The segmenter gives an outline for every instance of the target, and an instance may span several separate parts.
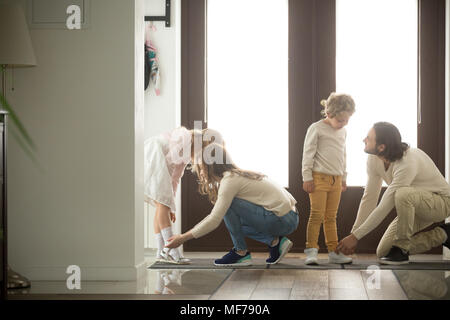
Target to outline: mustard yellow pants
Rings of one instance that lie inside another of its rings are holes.
[[[315,187],[314,192],[309,194],[310,200],[310,205],[311,209],[307,229],[306,248],[315,248],[319,249],[318,239],[322,223],[324,227],[325,241],[329,252],[335,251],[338,243],[336,220],[337,213],[340,201],[342,190],[342,176],[333,176],[317,172],[313,172],[313,179]]]

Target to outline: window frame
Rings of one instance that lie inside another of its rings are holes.
[[[309,197],[302,189],[301,166],[304,140],[308,126],[321,118],[320,100],[336,89],[336,0],[289,0],[289,73],[288,77],[289,93],[289,186],[288,190],[298,202],[300,213],[299,229],[290,236],[294,243],[293,252],[302,252],[305,244],[309,207]],[[430,156],[441,172],[445,175],[445,0],[418,0],[419,37],[418,42],[418,99],[422,112],[422,121],[418,126],[418,146]],[[181,28],[181,124],[189,128],[193,128],[195,120],[205,119],[206,73],[205,21],[207,0],[182,1]],[[189,172],[185,173],[182,184],[182,231],[186,232],[207,215],[213,206],[197,193],[198,186],[195,177]],[[339,212],[345,213],[337,216],[338,234],[340,239],[348,235],[354,222],[363,192],[363,187],[349,187],[347,192],[343,193]],[[230,245],[229,234],[222,223],[218,229],[206,236],[189,242],[184,245],[186,250],[199,251],[228,251]],[[373,232],[360,241],[357,252],[373,253],[388,224],[395,216],[395,210]],[[265,250],[265,246],[249,239],[248,244],[249,250]],[[319,244],[324,252],[323,236]],[[442,252],[437,247],[433,252]],[[204,129],[207,123],[203,122]]]

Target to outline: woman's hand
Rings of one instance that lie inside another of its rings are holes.
[[[176,248],[183,244],[185,242],[193,238],[191,232],[187,232],[187,233],[176,235],[174,235],[168,239],[169,243],[164,247],[171,248]]]
[[[347,190],[347,186],[346,181],[342,181],[342,192],[345,192]]]
[[[307,191],[305,192],[310,193],[314,192],[315,187],[314,182],[312,179],[311,181],[307,181],[303,183],[303,187],[304,191]]]
[[[175,213],[171,212],[170,213],[170,221],[171,219],[172,223],[175,223],[176,219]]]

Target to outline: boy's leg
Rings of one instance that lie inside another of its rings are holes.
[[[326,208],[327,198],[327,192],[318,187],[315,179],[315,191],[309,194],[310,200],[310,208],[311,206],[310,214],[307,226],[306,239],[306,248],[314,248],[319,249],[318,243],[318,239],[320,231],[321,225],[322,225]]]
[[[335,251],[338,244],[337,228],[336,223],[336,218],[339,205],[341,197],[342,189],[342,182],[340,178],[335,178],[334,183],[331,190],[328,192],[326,204],[326,208],[324,218],[323,228],[324,228],[325,241],[329,252]]]

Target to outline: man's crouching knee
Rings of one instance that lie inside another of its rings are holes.
[[[394,196],[396,206],[399,204],[407,202],[409,202],[412,200],[412,196],[418,191],[414,188],[410,187],[402,187],[398,189],[397,189]]]
[[[376,254],[377,258],[381,258],[386,256],[389,252],[392,246],[392,244],[388,245],[390,246],[384,245],[378,245],[378,246],[376,250]]]

